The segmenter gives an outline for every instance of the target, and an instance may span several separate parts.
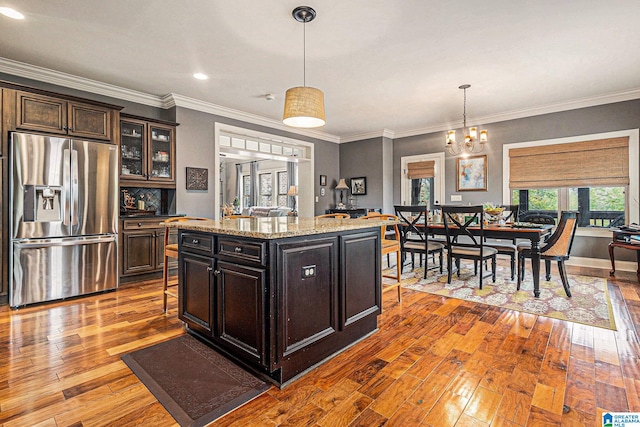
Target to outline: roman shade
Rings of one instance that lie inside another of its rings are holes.
[[[605,186],[620,186],[629,184],[629,138],[625,137],[613,138],[562,144],[557,144],[513,149],[509,149],[509,188],[515,189]]]
[[[435,176],[435,161],[431,160],[423,161],[408,163],[407,167],[408,169],[407,178],[411,179],[430,178]]]

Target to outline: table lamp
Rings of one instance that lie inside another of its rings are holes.
[[[293,205],[292,211],[292,215],[297,215],[296,208],[296,197],[298,194],[298,186],[294,185],[293,185],[288,188],[287,196],[293,197],[292,198],[292,207]]]
[[[338,209],[344,209],[346,208],[343,202],[343,190],[348,190],[349,188],[346,183],[344,178],[340,178],[338,185],[335,188],[336,190],[340,190],[340,202],[337,206]]]

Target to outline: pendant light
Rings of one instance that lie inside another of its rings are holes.
[[[306,86],[306,23],[311,21],[315,18],[316,14],[315,10],[307,6],[298,6],[292,12],[293,18],[297,21],[303,23],[303,86],[290,88],[286,91],[283,118],[283,123],[288,126],[306,128],[311,128],[325,125],[324,95],[322,91],[316,88]]]
[[[476,127],[467,128],[466,121],[466,90],[471,86],[468,84],[464,84],[458,87],[464,91],[463,124],[463,135],[464,141],[456,142],[456,130],[449,130],[446,135],[446,147],[451,155],[459,155],[466,156],[472,153],[477,153],[482,151],[486,142],[488,141],[488,132],[485,130],[480,130],[478,135],[478,128]]]

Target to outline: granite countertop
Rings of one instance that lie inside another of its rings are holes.
[[[272,239],[346,231],[376,227],[394,224],[394,221],[374,219],[363,220],[355,219],[289,217],[263,217],[197,221],[192,220],[168,223],[168,227],[219,234],[266,239]]]

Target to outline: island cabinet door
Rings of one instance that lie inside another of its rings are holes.
[[[208,336],[212,336],[213,326],[214,277],[213,270],[214,259],[189,253],[181,253],[179,260],[179,318],[188,324],[190,328],[198,331]]]
[[[213,338],[221,345],[228,349],[234,354],[249,362],[265,366],[266,361],[265,352],[265,340],[266,320],[265,316],[266,270],[227,262],[218,261],[216,272],[216,329]]]
[[[297,371],[296,364],[325,357],[329,347],[324,347],[337,332],[338,314],[338,248],[337,237],[318,239],[306,239],[302,241],[277,244],[277,278],[279,299],[278,304],[278,353],[282,360],[293,364],[292,369]]]
[[[346,328],[372,314],[379,314],[381,305],[381,259],[380,236],[379,232],[368,232],[352,234],[340,237],[340,262],[341,266],[340,293],[341,308],[340,313],[340,329]]]

